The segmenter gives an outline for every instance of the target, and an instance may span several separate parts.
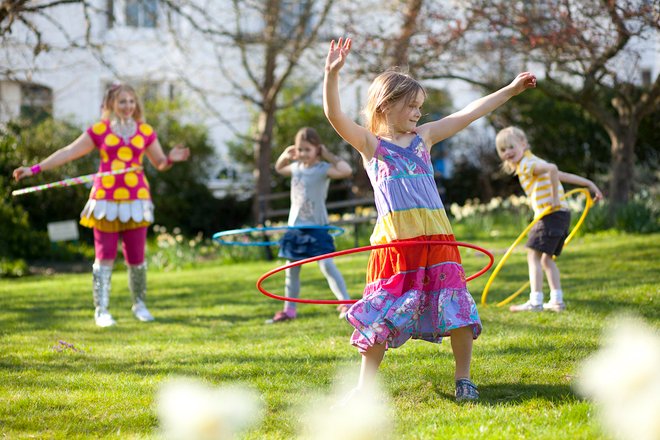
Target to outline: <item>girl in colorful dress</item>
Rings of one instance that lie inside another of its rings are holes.
[[[53,169],[97,150],[100,155],[99,173],[135,168],[128,172],[114,175],[96,176],[89,199],[82,212],[80,224],[94,229],[95,261],[92,267],[93,281],[93,297],[95,308],[95,323],[102,328],[117,324],[108,310],[111,288],[111,276],[120,236],[124,256],[128,269],[129,288],[133,302],[132,311],[137,319],[145,322],[155,320],[146,306],[146,275],[145,250],[147,229],[154,219],[149,184],[142,168],[143,158],[145,154],[157,170],[162,171],[169,169],[173,163],[187,160],[189,156],[188,148],[176,147],[165,155],[153,128],[144,121],[142,107],[133,88],[124,84],[111,86],[104,96],[101,120],[88,129],[69,145],[60,149],[41,162],[30,167],[19,167],[12,173],[16,180],[35,175],[42,171]]]
[[[307,226],[326,226],[329,222],[325,203],[330,179],[341,179],[349,177],[353,171],[348,163],[332,153],[323,145],[317,132],[313,128],[305,127],[300,129],[296,135],[295,144],[286,148],[275,163],[275,170],[283,176],[291,176],[291,204],[287,226],[297,227],[289,231],[281,238],[279,256],[288,260],[288,262],[309,258],[335,251],[333,239],[325,229],[304,228]],[[331,258],[318,261],[320,270],[326,278],[330,288],[337,298],[341,300],[349,299],[344,279]],[[300,277],[301,265],[285,270],[285,297],[298,298],[300,290]],[[296,319],[296,303],[285,301],[283,310],[276,313],[269,322],[273,323]],[[348,309],[347,305],[340,305],[338,310],[342,319]]]
[[[492,111],[526,89],[535,86],[536,80],[533,74],[527,72],[519,74],[512,83],[494,93],[476,100],[463,109],[442,119],[417,126],[426,94],[424,88],[408,75],[392,70],[382,73],[371,84],[365,109],[366,128],[355,123],[352,118],[342,112],[339,96],[339,73],[350,51],[351,39],[331,43],[325,66],[324,95],[324,112],[337,132],[360,153],[374,190],[378,219],[370,240],[373,245],[406,241],[420,241],[420,246],[402,247],[386,247],[371,252],[363,298],[351,307],[347,314],[347,321],[355,328],[350,342],[362,353],[362,366],[356,392],[360,392],[370,387],[387,349],[398,347],[411,338],[440,343],[443,337],[449,336],[455,360],[456,400],[478,400],[478,388],[469,378],[473,339],[477,338],[482,328],[474,301],[467,289],[459,252],[456,246],[434,246],[422,244],[431,240],[456,241],[434,182],[430,158],[430,146],[455,134],[477,119]]]
[[[560,255],[569,233],[570,213],[567,202],[563,200],[564,190],[561,182],[587,187],[594,195],[594,201],[600,200],[603,196],[599,188],[590,180],[577,175],[560,171],[555,164],[546,161],[532,154],[526,135],[520,128],[511,126],[503,129],[496,135],[496,147],[498,155],[503,160],[503,169],[510,174],[516,174],[537,218],[550,206],[554,210],[545,216],[529,231],[526,245],[530,285],[529,300],[524,303],[510,306],[510,312],[534,312],[546,310],[557,312],[565,310],[559,270],[554,258]],[[550,288],[550,301],[543,303],[543,276],[544,272]]]

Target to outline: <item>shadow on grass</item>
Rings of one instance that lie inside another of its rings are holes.
[[[542,400],[559,403],[581,401],[580,397],[574,394],[569,385],[528,384],[512,383],[479,385],[480,398],[478,401],[469,403],[473,405],[494,407],[499,406],[520,404],[532,400]],[[448,400],[455,401],[455,395],[444,392],[441,392],[438,388],[437,393]]]
[[[271,353],[243,355],[229,354],[224,351],[213,355],[196,356],[192,359],[159,359],[143,358],[120,360],[115,358],[99,357],[94,353],[76,353],[54,354],[43,360],[33,360],[28,366],[21,364],[20,360],[5,359],[0,361],[0,370],[8,374],[20,371],[39,371],[38,376],[23,375],[20,379],[20,386],[26,390],[32,389],[40,390],[52,383],[52,375],[76,377],[92,374],[101,374],[104,380],[128,374],[137,377],[156,377],[159,382],[170,377],[182,376],[189,377],[205,377],[213,382],[252,382],[263,379],[277,383],[282,377],[302,379],[308,376],[312,382],[318,380],[319,374],[328,376],[328,383],[331,381],[335,366],[349,359],[344,355],[323,354],[317,355],[294,355],[290,353],[279,355]],[[289,381],[282,381],[280,386],[287,387]]]

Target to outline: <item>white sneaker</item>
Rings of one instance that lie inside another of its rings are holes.
[[[97,309],[95,312],[95,322],[97,326],[102,327],[108,327],[116,325],[116,321],[112,317],[110,313],[105,309]]]
[[[552,302],[552,301],[543,304],[543,309],[546,310],[556,312],[558,313],[563,311],[567,308],[566,307],[564,302]]]
[[[145,304],[140,301],[132,306],[132,311],[135,317],[139,320],[143,322],[148,322],[156,320],[150,313],[147,308]]]
[[[527,311],[536,312],[540,312],[544,309],[542,304],[535,305],[530,302],[531,301],[526,301],[528,302],[522,304],[510,306],[509,310],[512,312],[523,312]]]

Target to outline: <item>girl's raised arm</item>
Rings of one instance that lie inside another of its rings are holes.
[[[283,151],[276,161],[275,168],[276,172],[281,175],[286,176],[292,176],[291,163],[295,160],[296,156],[295,145],[290,145]]]
[[[365,128],[357,124],[342,111],[340,102],[338,86],[340,69],[342,68],[350,50],[351,44],[351,39],[347,38],[342,44],[342,38],[340,38],[335,46],[335,40],[332,40],[326,61],[325,69],[323,102],[325,114],[331,124],[340,136],[350,144],[367,159],[372,158],[375,142],[369,142],[373,135]]]
[[[489,113],[505,103],[511,98],[521,93],[527,89],[536,87],[536,77],[531,72],[523,72],[516,77],[510,84],[489,95],[485,96],[474,101],[469,104],[464,108],[446,117],[439,120],[427,123],[421,126],[417,127],[416,131],[425,141],[429,148],[436,143],[453,135],[460,131],[477,119]]]

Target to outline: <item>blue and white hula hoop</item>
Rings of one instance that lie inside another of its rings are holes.
[[[225,237],[253,233],[277,231],[297,230],[306,229],[315,229],[328,230],[331,236],[334,237],[338,236],[344,233],[344,229],[338,226],[329,225],[325,226],[315,225],[310,225],[308,226],[286,226],[264,227],[259,227],[236,229],[224,231],[216,233],[212,236],[212,239],[223,245],[244,246],[271,246],[278,245],[280,241],[259,241],[255,242],[245,241],[227,241],[222,238]]]

